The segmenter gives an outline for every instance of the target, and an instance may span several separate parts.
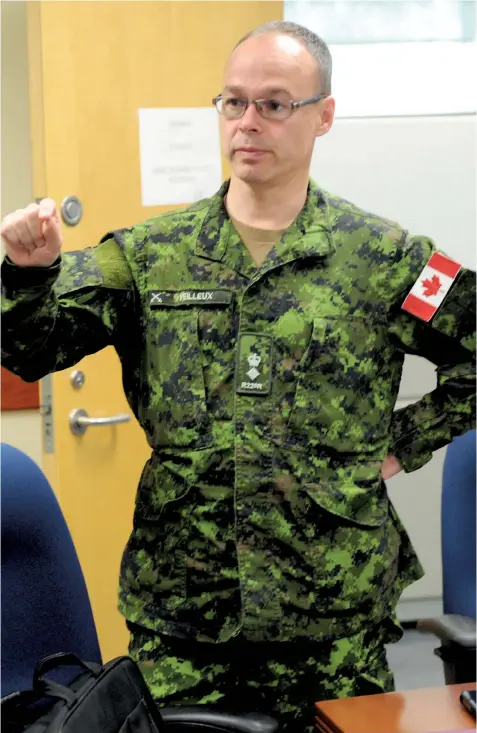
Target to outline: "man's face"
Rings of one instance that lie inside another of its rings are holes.
[[[220,119],[222,140],[225,155],[230,163],[233,175],[251,184],[270,183],[288,180],[302,173],[308,174],[315,138],[326,133],[333,122],[334,100],[330,97],[320,102],[296,109],[287,119],[280,121],[263,118],[254,105],[250,105],[241,119],[228,119],[222,114]],[[321,94],[316,61],[300,43],[290,36],[272,33],[250,38],[233,51],[226,65],[222,96],[249,100],[272,99],[280,102],[299,101]]]

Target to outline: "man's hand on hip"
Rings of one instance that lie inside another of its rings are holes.
[[[381,473],[383,480],[387,480],[391,478],[401,471],[402,467],[397,458],[390,454],[386,458],[381,468]]]

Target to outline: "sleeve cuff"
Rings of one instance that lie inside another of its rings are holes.
[[[411,443],[407,445],[399,444],[395,447],[391,448],[390,452],[395,456],[401,465],[405,473],[410,473],[420,468],[429,462],[433,456],[432,452],[425,451],[420,451],[416,443]]]
[[[7,291],[16,292],[34,290],[38,288],[42,289],[52,285],[56,280],[60,272],[61,266],[61,256],[49,267],[20,267],[15,264],[6,256],[1,266],[1,275],[2,285]]]

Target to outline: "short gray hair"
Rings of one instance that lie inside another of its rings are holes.
[[[272,21],[261,25],[247,33],[236,45],[233,50],[250,38],[269,33],[283,34],[291,36],[301,43],[313,57],[317,63],[322,88],[321,92],[328,95],[331,94],[332,59],[330,51],[326,43],[316,34],[305,27],[293,22],[287,21]]]

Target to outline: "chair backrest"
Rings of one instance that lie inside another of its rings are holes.
[[[442,510],[441,524],[442,528],[443,600],[445,614],[456,614],[476,618],[476,431],[472,430],[454,440],[448,447],[443,469]]]
[[[34,666],[46,655],[69,651],[87,661],[102,662],[93,616],[83,575],[69,530],[50,484],[38,466],[26,454],[3,442],[1,446],[1,588],[2,592],[1,635],[1,676],[2,696],[14,691],[31,688]]]

